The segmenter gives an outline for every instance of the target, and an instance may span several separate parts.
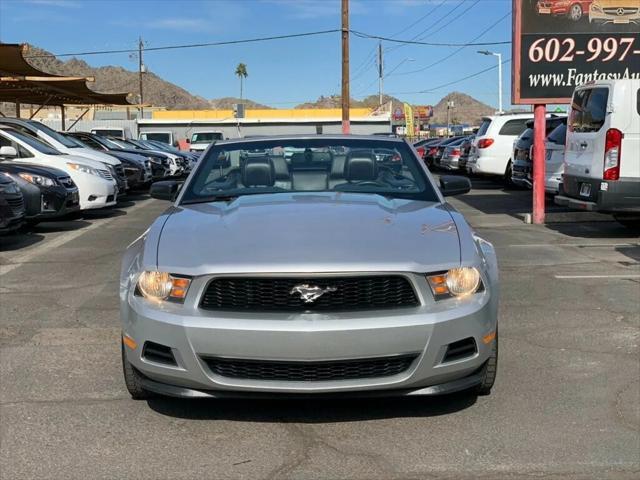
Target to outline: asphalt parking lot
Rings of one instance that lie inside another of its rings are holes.
[[[292,401],[189,401],[169,399],[131,401],[121,376],[117,288],[121,253],[167,205],[141,194],[109,212],[87,214],[83,220],[41,224],[27,234],[0,238],[0,475],[1,479],[94,479],[263,478],[362,479],[567,478],[628,479],[640,477],[640,242],[637,234],[621,227],[608,216],[581,212],[575,214],[551,205],[546,227],[523,224],[522,214],[530,209],[530,192],[506,191],[489,180],[476,180],[472,193],[451,200],[480,234],[496,245],[501,269],[500,358],[498,380],[491,396],[477,398],[467,395],[428,398]]]

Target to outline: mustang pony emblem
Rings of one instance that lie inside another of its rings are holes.
[[[308,284],[301,284],[293,287],[290,292],[291,295],[295,294],[299,294],[301,299],[306,303],[312,303],[326,293],[331,292],[335,292],[338,288],[329,286],[324,289],[316,285],[312,286]]]

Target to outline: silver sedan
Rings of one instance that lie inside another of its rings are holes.
[[[493,246],[476,235],[444,196],[469,192],[470,182],[464,177],[443,176],[437,185],[413,148],[403,140],[392,138],[323,135],[302,137],[273,137],[220,142],[210,146],[184,184],[174,181],[154,183],[151,196],[170,201],[170,207],[125,251],[120,280],[123,367],[126,384],[133,399],[158,394],[183,397],[294,396],[317,395],[431,395],[465,390],[488,395],[496,377],[498,353],[498,266]]]

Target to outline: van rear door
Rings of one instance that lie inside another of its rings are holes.
[[[604,169],[603,164],[608,115],[607,113],[609,94],[609,86],[595,86],[584,88],[579,88],[574,92],[568,124],[568,131],[565,155],[565,174],[574,176],[598,179],[602,179]]]

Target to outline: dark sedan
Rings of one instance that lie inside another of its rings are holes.
[[[15,230],[19,228],[23,225],[25,216],[25,211],[22,193],[14,181],[7,175],[0,173],[0,234],[4,234]]]
[[[17,184],[24,198],[26,221],[32,224],[74,213],[80,210],[78,189],[70,177],[63,171],[57,169],[21,163],[0,161],[0,173],[6,174]]]

